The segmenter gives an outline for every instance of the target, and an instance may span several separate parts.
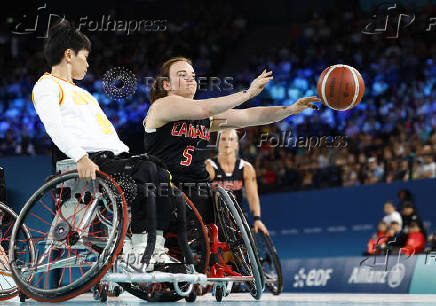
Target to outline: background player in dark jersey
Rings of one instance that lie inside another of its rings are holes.
[[[206,161],[206,168],[210,175],[211,181],[220,185],[227,190],[231,190],[235,195],[237,201],[242,208],[243,190],[245,187],[246,195],[250,210],[253,216],[254,221],[253,225],[255,232],[261,231],[269,235],[266,227],[262,222],[260,218],[261,212],[255,168],[248,162],[238,158],[239,145],[237,133],[235,129],[227,129],[219,132],[217,140],[218,144],[218,153],[217,157]]]
[[[245,109],[232,109],[258,95],[273,78],[272,73],[265,70],[251,83],[249,89],[222,97],[197,100],[193,100],[197,87],[194,69],[190,60],[182,57],[177,57],[164,62],[160,70],[160,74],[156,79],[151,89],[150,96],[151,105],[143,123],[145,130],[145,151],[159,157],[168,167],[171,172],[174,183],[190,196],[206,223],[214,222],[211,195],[202,187],[211,180],[205,166],[206,154],[206,147],[209,141],[211,131],[215,131],[230,126],[244,127],[267,124],[282,120],[290,115],[299,113],[305,109],[313,106],[311,102],[319,102],[320,98],[312,97],[301,98],[291,106],[254,107]]]

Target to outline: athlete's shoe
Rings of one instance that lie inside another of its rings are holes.
[[[123,251],[123,258],[125,259],[129,266],[136,270],[149,272],[155,270],[155,266],[163,264],[163,265],[176,263],[179,264],[180,262],[167,254],[169,250],[164,246],[165,242],[162,231],[157,231],[156,236],[155,250],[154,251],[147,266],[143,263],[141,261],[147,245],[147,240],[148,236],[146,233],[138,234],[132,234],[131,240],[126,239],[124,244]]]

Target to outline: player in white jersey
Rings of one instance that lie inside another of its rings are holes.
[[[147,203],[149,199],[145,194],[145,184],[153,183],[157,186],[170,183],[170,177],[168,172],[161,163],[151,157],[133,158],[129,155],[129,149],[119,138],[114,128],[100,107],[98,101],[87,91],[77,86],[73,81],[83,79],[89,66],[87,60],[91,48],[91,44],[88,38],[78,30],[72,27],[67,20],[63,20],[50,30],[44,51],[45,58],[52,68],[50,73],[45,73],[35,84],[32,94],[33,103],[47,133],[62,153],[77,162],[77,168],[80,178],[88,181],[96,178],[95,171],[99,169],[109,174],[121,173],[134,179],[138,193],[130,204],[132,211],[131,227],[132,231],[132,245],[123,253],[129,253],[129,260],[136,258],[132,265],[136,268],[142,268],[141,259],[146,247],[147,239],[147,232],[156,230],[156,243],[154,255],[151,263],[161,263],[165,264],[173,262],[164,246],[163,230],[169,225],[172,216],[170,212],[174,210],[174,199],[167,196],[159,199],[159,205],[156,205],[157,215],[153,216],[147,215]],[[147,269],[152,270],[155,266],[150,264]]]

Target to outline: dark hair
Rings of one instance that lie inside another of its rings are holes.
[[[88,37],[72,26],[66,19],[62,19],[62,20],[51,28],[50,28],[47,40],[46,40],[44,48],[44,55],[47,62],[50,67],[54,66],[59,64],[64,56],[65,50],[72,49],[76,55],[79,51],[84,50],[91,51],[91,43]]]
[[[403,208],[413,208],[414,210],[415,206],[412,201],[404,201],[402,207]]]
[[[397,224],[399,225],[399,222],[397,221],[392,221],[390,224],[390,225]]]
[[[180,61],[184,61],[191,65],[192,65],[192,61],[190,59],[183,57],[179,56],[181,57],[175,57],[171,58],[162,64],[161,68],[160,69],[160,73],[155,79],[152,85],[150,92],[150,104],[154,103],[157,99],[165,97],[169,94],[167,92],[163,87],[163,81],[168,80],[169,80],[169,72],[172,65],[176,62]]]
[[[405,198],[402,200],[411,200],[411,192],[407,189],[403,189],[399,191],[398,195],[400,198],[401,200],[401,195],[403,194]]]

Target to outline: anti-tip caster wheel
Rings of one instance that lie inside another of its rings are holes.
[[[115,286],[113,289],[113,294],[116,298],[117,297],[122,293],[122,290],[120,286]]]
[[[215,297],[217,302],[221,302],[223,298],[224,294],[224,287],[222,286],[217,286],[215,292]]]
[[[100,297],[100,301],[104,303],[105,302],[107,302],[107,286],[103,285],[101,286],[100,287],[99,293]]]
[[[197,297],[197,290],[196,285],[192,290],[190,294],[186,297],[185,298],[186,302],[192,303],[193,301],[194,303]]]
[[[98,284],[96,285],[92,288],[93,297],[95,301],[99,301],[100,299],[99,289],[99,285]]]
[[[26,295],[22,294],[24,293],[19,293],[19,299],[21,303],[22,301],[22,303],[26,301],[27,298]]]

